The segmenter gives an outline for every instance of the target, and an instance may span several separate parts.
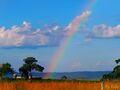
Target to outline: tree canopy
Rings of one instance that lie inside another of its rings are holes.
[[[19,73],[20,71],[21,75],[27,79],[28,79],[29,73],[33,70],[41,72],[44,70],[44,67],[43,67],[36,63],[39,61],[37,60],[33,57],[28,57],[23,60],[24,62],[24,63],[19,69]]]
[[[120,61],[120,58],[114,61],[117,63],[117,65]]]
[[[5,74],[10,73],[12,73],[13,75],[14,71],[12,67],[11,69],[11,64],[7,63],[2,63],[4,64],[0,64],[0,75],[2,78]]]

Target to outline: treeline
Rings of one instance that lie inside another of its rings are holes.
[[[19,68],[19,73],[20,71],[21,77],[22,77],[26,79],[30,78],[28,77],[32,78],[32,75],[30,74],[32,70],[39,71],[39,72],[43,72],[44,68],[43,66],[42,66],[37,63],[39,61],[35,59],[37,58],[31,57],[26,57],[28,58],[23,59],[23,63],[24,62],[22,66]],[[108,74],[104,74],[102,78],[103,80],[107,79],[111,80],[114,79],[120,79],[120,59],[116,59],[118,60],[115,60],[116,64],[117,64],[114,68],[112,72]],[[12,68],[10,63],[2,63],[4,64],[0,64],[0,78],[3,78],[5,74],[9,73],[12,74],[13,74],[13,75],[16,79],[17,74],[16,76],[16,73],[13,68]],[[65,77],[62,78],[67,79],[66,75]]]
[[[28,79],[30,75],[31,79],[32,77],[33,76],[28,74],[30,74],[32,70],[37,70],[35,71],[43,72],[44,69],[45,68],[40,65],[36,63],[39,61],[35,59],[37,58],[32,57],[28,57],[24,59],[23,58],[24,63],[19,69],[19,71],[21,75],[21,77],[26,78],[24,79]],[[17,76],[13,68],[12,68],[10,63],[2,63],[4,64],[0,64],[0,78],[3,78],[5,74],[9,73],[14,75],[15,78]]]

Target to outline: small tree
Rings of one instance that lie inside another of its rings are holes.
[[[1,64],[0,67],[0,76],[2,79],[4,75],[8,73],[9,73],[13,74],[14,72],[13,68],[11,68],[11,64],[7,63],[3,63],[5,64]]]
[[[65,76],[65,75],[61,77],[61,80],[67,80],[68,79],[67,76]]]
[[[29,72],[30,74],[32,70],[34,70],[42,72],[44,69],[44,67],[43,67],[38,64],[37,65],[37,60],[35,58],[31,57],[28,57],[23,60],[24,62],[23,67],[22,65],[19,69],[20,74],[21,72],[22,77],[26,78],[27,80],[29,77]]]

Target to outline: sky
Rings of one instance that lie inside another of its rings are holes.
[[[0,0],[0,63],[4,63],[7,62],[11,63],[13,68],[17,71],[19,67],[23,64],[23,59],[27,57],[35,57],[40,65],[45,67],[44,71],[61,72],[89,71],[111,71],[116,64],[115,64],[114,60],[120,58],[120,10],[119,6],[120,0]],[[52,67],[51,71],[48,69]]]

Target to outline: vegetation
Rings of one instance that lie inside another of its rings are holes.
[[[115,66],[112,72],[108,74],[103,75],[103,79],[111,79],[109,80],[114,79],[120,79],[120,66],[119,62],[120,64],[120,59],[119,59],[115,60],[115,61],[117,65],[118,66]]]
[[[23,60],[24,62],[24,63],[19,69],[20,74],[21,72],[22,77],[26,78],[27,80],[29,77],[29,72],[30,74],[32,70],[34,70],[42,72],[44,69],[44,67],[43,67],[38,64],[37,65],[37,60],[35,58],[31,57],[28,57]],[[31,77],[32,79],[32,75],[30,75]]]
[[[104,89],[105,90],[120,90],[120,82],[116,81],[111,81],[113,82],[108,81],[104,81],[104,83],[101,81],[88,81],[72,80],[68,80],[68,78],[67,76],[63,76],[62,75],[61,80],[57,80],[47,79],[46,80],[38,79],[27,80],[23,79],[25,78],[28,79],[29,75],[29,72],[30,74],[32,70],[34,70],[42,72],[44,69],[44,67],[43,67],[38,64],[37,65],[37,60],[35,58],[31,57],[28,57],[23,60],[24,62],[24,63],[19,69],[20,72],[24,78],[22,78],[20,79],[5,78],[1,80],[0,81],[0,90],[31,90],[32,87],[32,90],[103,90],[103,87]],[[115,60],[115,61],[117,65],[113,70],[111,73],[107,74],[106,73],[103,77],[103,79],[120,79],[120,67],[119,62],[120,64],[120,59],[119,59]],[[0,74],[2,78],[4,75],[8,73],[12,73],[13,75],[14,71],[12,67],[11,69],[11,64],[7,63],[3,63],[5,64],[0,64]],[[104,84],[104,87],[103,86]]]
[[[13,75],[14,71],[12,67],[11,69],[11,64],[7,63],[3,63],[5,64],[1,64],[0,67],[0,78],[3,78],[4,75],[8,73],[12,73]]]
[[[60,82],[55,82],[57,81],[51,82],[41,82],[43,83],[37,82],[28,82],[21,81],[17,82],[13,82],[9,83],[7,82],[3,82],[1,83],[0,81],[0,90],[32,90],[30,89],[35,90],[101,90],[101,83],[99,82],[75,82],[71,81],[67,82],[66,81]]]
[[[67,82],[69,81],[55,82],[57,81],[49,82],[36,82],[22,81],[19,81],[15,82],[0,82],[0,90],[32,90],[30,89],[35,90],[103,90],[102,88],[102,84],[101,83],[103,82],[81,82],[71,81]],[[116,90],[120,90],[120,82],[106,82],[108,81],[104,82],[104,90]]]
[[[63,76],[62,75],[61,80],[67,80],[68,79],[67,76]]]

